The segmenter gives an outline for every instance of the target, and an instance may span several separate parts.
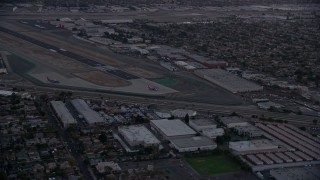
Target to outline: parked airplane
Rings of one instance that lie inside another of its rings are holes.
[[[61,82],[59,81],[54,79],[50,79],[47,75],[47,80],[51,83],[57,84]]]
[[[160,89],[157,87],[148,85],[148,89],[152,91],[158,91]]]

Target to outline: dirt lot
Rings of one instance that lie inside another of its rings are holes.
[[[127,72],[131,74],[136,75],[136,76],[144,78],[149,79],[161,78],[162,76],[162,75],[152,72],[142,69],[134,67],[123,67],[122,69]]]
[[[76,76],[82,79],[100,86],[117,87],[121,87],[130,85],[131,83],[129,82],[108,74],[98,71],[90,71],[88,72],[76,73],[72,73]]]

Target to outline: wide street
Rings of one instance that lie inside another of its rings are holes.
[[[46,104],[45,106],[44,104],[43,109],[47,115],[48,119],[49,117],[49,122],[57,129],[58,133],[61,137],[62,138],[65,145],[70,153],[76,161],[77,164],[84,178],[84,179],[89,180],[94,179],[90,173],[80,154],[77,150],[79,148],[76,148],[73,142],[70,137],[67,133],[58,122],[58,121],[56,118],[49,109],[49,106],[48,108]]]
[[[255,105],[232,106],[227,106],[211,104],[190,102],[186,101],[171,100],[163,98],[147,97],[142,97],[122,95],[105,93],[99,93],[95,92],[65,89],[54,88],[35,86],[30,86],[26,85],[20,86],[16,85],[7,85],[7,89],[10,89],[12,87],[23,88],[32,94],[46,94],[51,95],[60,93],[62,91],[68,91],[72,92],[74,97],[89,99],[99,99],[114,100],[119,102],[128,103],[132,104],[155,105],[160,109],[166,109],[171,110],[179,108],[191,109],[199,112],[226,115],[236,112],[238,114],[247,117],[252,117],[252,115],[270,117],[276,119],[287,120],[291,124],[308,127],[320,127],[319,123],[314,125],[313,120],[317,118],[313,116],[290,114],[286,113],[272,112],[259,109]]]

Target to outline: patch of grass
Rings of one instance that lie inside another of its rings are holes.
[[[202,175],[211,175],[223,173],[240,171],[241,169],[240,165],[229,157],[225,155],[213,155],[215,156],[199,157],[195,157],[185,158],[185,159],[196,171]]]
[[[154,82],[167,86],[168,85],[172,85],[177,83],[177,81],[175,79],[171,78],[167,77],[169,78],[165,78],[154,80]]]
[[[20,75],[22,75],[26,73],[35,67],[36,66],[32,63],[18,56],[14,55],[9,55],[8,57],[8,61],[10,65],[10,66],[14,72]]]

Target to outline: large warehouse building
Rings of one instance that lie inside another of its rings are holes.
[[[254,83],[237,76],[224,70],[220,69],[200,69],[202,70],[197,70],[196,69],[195,74],[207,80],[224,88],[233,93],[237,93],[255,91],[262,91],[263,87]]]
[[[190,137],[195,135],[197,133],[187,125],[180,120],[179,119],[173,120],[163,119],[161,120],[151,120],[150,123],[151,127],[162,135],[164,139],[170,140],[170,139],[182,137]]]
[[[192,137],[185,137],[173,139],[171,141],[172,146],[180,152],[185,152],[203,150],[212,150],[216,148],[217,147],[216,143],[211,140],[210,138],[202,136],[194,136]]]
[[[85,120],[88,124],[92,124],[103,123],[104,121],[104,120],[98,113],[91,109],[85,101],[81,99],[75,99],[70,101],[72,102],[71,103],[77,111]]]
[[[201,132],[202,130],[207,129],[214,129],[216,128],[216,124],[213,120],[207,119],[198,119],[194,120],[190,120],[189,123],[190,127],[191,127],[197,131]]]
[[[268,140],[266,139],[261,139],[259,140],[245,141],[229,142],[229,148],[235,151],[236,152],[242,153],[243,152],[253,152],[269,150],[277,149],[278,147],[279,146],[275,145]]]
[[[229,128],[232,128],[242,126],[248,126],[249,124],[244,118],[236,116],[230,116],[228,117],[221,117],[220,119],[223,124]]]
[[[145,147],[152,146],[156,146],[160,144],[160,141],[143,125],[133,125],[129,126],[124,126],[118,127],[118,131],[125,140],[130,146],[139,146],[141,145]]]
[[[77,122],[73,117],[66,107],[64,103],[61,101],[50,101],[51,105],[55,112],[57,116],[61,122],[64,128],[66,128],[73,124],[76,124]]]

